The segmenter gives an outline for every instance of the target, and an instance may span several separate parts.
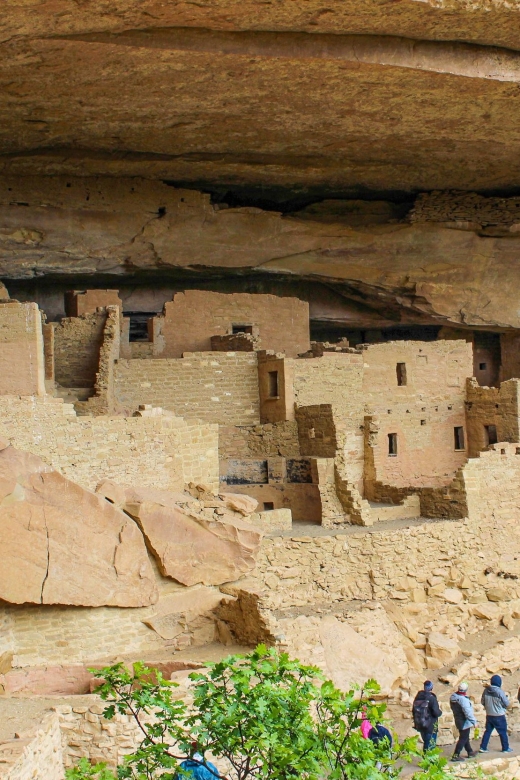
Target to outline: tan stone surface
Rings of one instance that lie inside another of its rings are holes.
[[[55,273],[72,272],[84,274],[103,272],[108,266],[114,271],[203,266],[210,268],[261,269],[271,274],[298,275],[328,282],[332,280],[349,282],[377,310],[405,322],[418,316],[468,325],[520,326],[516,301],[507,291],[518,288],[518,234],[512,233],[507,237],[479,235],[478,230],[454,229],[435,223],[391,224],[354,228],[340,222],[328,224],[247,208],[215,210],[207,195],[151,182],[126,180],[11,177],[0,179],[0,218],[12,226],[12,232],[0,244],[0,271],[3,278],[33,277],[35,268]],[[37,231],[38,242],[27,243],[16,237],[23,230]],[[165,207],[166,215],[158,220],[149,217]],[[10,205],[14,201],[30,204],[23,207]]]
[[[229,294],[199,290],[187,290],[175,295],[172,301],[165,304],[163,315],[154,319],[154,355],[167,358],[180,358],[184,352],[199,352],[211,349],[211,337],[233,334],[233,326],[243,325],[252,327],[252,332],[257,340],[257,348],[274,350],[294,357],[309,349],[309,304],[294,297],[241,293]]]
[[[134,522],[99,497],[64,478],[35,456],[7,447],[0,452],[0,479],[1,491],[0,524],[2,528],[3,550],[0,566],[0,594],[2,599],[11,603],[74,604],[88,606],[145,606],[157,600],[157,590],[141,532]]]
[[[108,10],[100,0],[73,11],[64,0],[48,7],[31,0],[22,7],[12,6],[2,22],[3,82],[22,84],[24,101],[3,107],[1,147],[8,170],[72,174],[77,171],[150,176],[170,180],[314,186],[336,189],[372,187],[379,191],[449,187],[513,187],[518,173],[508,149],[518,145],[516,106],[509,98],[518,71],[516,51],[490,50],[490,44],[518,48],[515,34],[516,4],[503,1],[381,3],[377,0],[331,1],[326,8],[318,1],[261,5],[223,0],[211,5],[118,2]],[[286,111],[279,112],[279,94],[287,94]],[[348,92],[352,111],[344,112],[345,88]],[[112,79],[106,85],[103,75],[109,65]],[[376,159],[369,153],[376,145],[379,150]],[[228,107],[240,105],[241,111],[232,113]],[[469,144],[466,127],[473,128]],[[35,121],[26,122],[28,110]]]
[[[179,496],[163,491],[147,489],[128,488],[124,510],[137,520],[159,565],[161,572],[183,584],[189,586],[199,583],[206,585],[217,585],[244,575],[254,567],[262,536],[261,532],[229,511],[224,510],[224,502],[216,499],[214,505],[218,513],[196,514],[190,507],[190,498],[179,503]]]
[[[236,511],[246,517],[255,512],[258,506],[258,501],[250,496],[226,492],[224,492],[219,494],[224,501],[225,505],[232,510]]]
[[[10,302],[0,302],[0,395],[13,394],[24,396],[41,396],[45,394],[43,337],[41,313],[36,303],[19,303],[11,300]]]

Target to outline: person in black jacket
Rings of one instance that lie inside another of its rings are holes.
[[[424,684],[424,689],[418,692],[414,700],[412,708],[414,727],[420,734],[423,742],[425,752],[432,749],[436,746],[438,727],[438,720],[442,714],[436,696],[433,692],[433,683],[427,679]]]

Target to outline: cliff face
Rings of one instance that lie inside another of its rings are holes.
[[[6,280],[37,278],[46,275],[68,276],[74,286],[74,276],[95,274],[114,275],[114,283],[129,275],[143,279],[152,273],[165,276],[188,272],[206,281],[208,274],[268,274],[282,278],[315,279],[347,292],[349,297],[381,310],[393,310],[404,323],[425,316],[431,321],[493,327],[520,327],[516,290],[520,285],[520,235],[513,224],[487,236],[478,224],[467,222],[377,222],[378,216],[369,217],[367,225],[358,217],[338,212],[324,219],[317,209],[290,216],[253,208],[219,208],[211,204],[209,196],[195,191],[176,189],[163,184],[137,180],[44,178],[31,177],[24,179],[3,179],[0,183],[0,276]]]
[[[196,3],[130,0],[42,3],[38,0],[7,1],[0,22],[0,169],[3,173],[136,176],[203,184],[292,188],[307,191],[360,193],[373,190],[489,189],[516,187],[520,180],[520,55],[518,51],[518,3],[511,0],[393,0],[333,0],[325,5],[318,0],[298,0],[294,2],[222,0]]]

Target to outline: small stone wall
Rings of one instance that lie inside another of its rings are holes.
[[[99,364],[100,351],[103,341],[103,337],[107,315],[106,310],[100,310],[96,312],[77,317],[63,319],[54,325],[54,349],[55,379],[58,384],[64,387],[75,388],[94,387]]]
[[[473,193],[453,191],[437,191],[429,193],[420,193],[408,218],[413,222],[451,222],[466,223],[477,226],[508,226],[520,224],[520,198],[516,197],[505,198],[495,197],[486,197]]]
[[[520,380],[512,379],[502,383],[499,388],[491,387],[480,387],[473,378],[467,382],[466,400],[466,411],[468,438],[468,456],[474,457],[488,446],[489,442],[486,426],[495,425],[498,441],[518,442],[520,438],[519,392]]]
[[[219,456],[224,459],[233,458],[242,459],[260,457],[266,458],[275,456],[298,457],[300,453],[297,424],[294,420],[260,425],[238,426],[219,426]]]
[[[104,478],[122,484],[133,484],[181,491],[188,482],[203,483],[218,489],[218,426],[161,414],[157,408],[153,415],[141,417],[77,417],[72,406],[54,398],[19,398],[11,396],[0,396],[0,434],[18,448],[35,454],[70,479],[91,490]]]
[[[116,405],[127,413],[133,413],[142,403],[160,406],[186,418],[194,418],[223,425],[238,425],[259,424],[259,402],[256,353],[199,353],[186,353],[184,358],[168,360],[121,360],[116,364],[114,384]]]
[[[12,743],[0,743],[1,747],[2,764],[0,764],[0,777],[4,780],[64,780],[64,758],[61,741],[62,737],[59,718],[56,712],[48,712],[43,716],[40,726],[31,730],[31,734],[25,738],[12,740]]]
[[[5,303],[0,303],[0,394],[41,395],[45,393],[45,380],[42,323],[41,314],[36,303],[20,303],[13,301]]]
[[[185,351],[194,352],[209,350],[211,336],[232,335],[233,326],[242,325],[254,327],[253,333],[261,348],[285,353],[291,357],[310,349],[309,326],[309,304],[294,297],[283,298],[274,295],[239,293],[228,294],[201,290],[188,290],[174,296],[173,301],[165,304],[163,317],[154,318],[154,353],[157,357],[180,358]]]

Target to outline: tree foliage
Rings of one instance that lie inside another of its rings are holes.
[[[399,776],[403,765],[421,754],[416,737],[396,742],[391,750],[386,741],[377,746],[362,737],[359,729],[364,711],[372,723],[383,722],[385,705],[372,700],[380,689],[372,679],[361,689],[353,688],[345,693],[326,680],[318,668],[304,665],[283,653],[261,646],[247,656],[231,656],[220,662],[209,665],[207,671],[191,673],[193,701],[189,705],[174,696],[176,683],[165,680],[160,673],[139,663],[130,671],[121,664],[105,668],[101,673],[105,682],[97,691],[108,704],[103,715],[110,720],[118,713],[132,716],[142,733],[141,742],[116,770],[119,780],[172,780],[183,776],[179,763],[194,752],[191,746],[195,740],[200,753],[209,753],[221,768],[222,773],[233,780],[320,780],[325,777],[335,780],[382,780]],[[415,775],[423,780],[445,780],[452,776],[438,750],[421,759],[421,771]],[[67,773],[67,780],[113,780],[117,776],[103,764],[93,766],[83,758],[76,767]]]

